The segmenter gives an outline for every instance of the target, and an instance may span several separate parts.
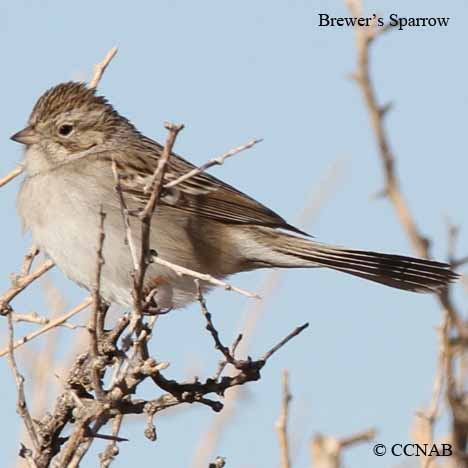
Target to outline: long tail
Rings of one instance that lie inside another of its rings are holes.
[[[449,264],[428,260],[404,256],[367,251],[354,250],[322,244],[306,239],[276,231],[265,233],[261,228],[255,234],[255,241],[262,246],[262,257],[272,266],[291,268],[304,267],[327,267],[392,287],[415,292],[436,292],[457,279],[459,275],[452,270]],[[269,254],[265,255],[265,248],[269,248]]]

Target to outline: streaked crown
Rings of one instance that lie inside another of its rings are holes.
[[[109,118],[122,119],[105,97],[95,95],[95,89],[88,88],[84,83],[76,82],[66,82],[51,88],[44,93],[38,100],[33,109],[29,119],[29,125],[34,126],[39,122],[48,121],[54,119],[60,115],[68,112],[80,110],[87,112],[98,110],[105,113]]]

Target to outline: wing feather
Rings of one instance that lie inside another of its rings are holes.
[[[281,228],[305,235],[307,234],[288,224],[281,216],[257,201],[228,184],[205,172],[202,172],[182,182],[172,189],[178,192],[176,197],[162,197],[161,202],[188,213],[194,214],[224,223],[237,224],[257,225]],[[117,155],[113,154],[115,160],[121,168],[130,166],[132,170],[122,174],[126,190],[141,204],[146,204],[148,195],[144,190],[154,171],[163,148],[160,144],[144,136],[139,142],[143,147],[135,147],[123,154],[117,150]],[[169,182],[178,178],[196,167],[178,155],[172,153],[164,181]]]

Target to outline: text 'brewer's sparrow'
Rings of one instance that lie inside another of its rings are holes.
[[[26,228],[30,229],[35,243],[52,258],[61,270],[75,282],[89,289],[94,286],[99,210],[101,206],[106,215],[101,294],[106,301],[132,305],[132,260],[125,242],[125,230],[112,167],[113,160],[126,186],[125,195],[129,209],[138,210],[145,205],[148,195],[144,189],[154,171],[162,150],[162,145],[144,136],[103,98],[81,83],[69,82],[50,89],[36,103],[25,129],[14,135],[12,139],[25,145],[26,176],[18,196],[18,209]],[[327,267],[400,289],[419,292],[432,292],[444,287],[458,276],[444,263],[396,255],[354,250],[325,245],[312,241],[274,212],[241,192],[208,174],[201,173],[177,186],[174,193],[162,197],[154,215],[151,233],[151,247],[162,258],[178,265],[220,278],[239,272],[260,268]],[[152,290],[167,284],[171,289],[173,307],[182,307],[196,298],[195,284],[191,278],[183,278],[164,266],[151,264],[148,269],[145,286]],[[172,155],[166,175],[166,180],[172,180],[192,169],[193,165],[176,155]],[[138,218],[132,218],[135,242],[139,243],[140,229],[135,228]]]

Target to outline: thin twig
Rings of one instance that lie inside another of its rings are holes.
[[[39,249],[34,245],[33,244],[27,253],[24,258],[20,276],[23,277],[29,274],[33,263],[35,258],[39,253]]]
[[[191,464],[192,468],[205,468],[207,461],[212,454],[217,445],[219,440],[233,415],[237,414],[236,406],[241,394],[242,387],[233,387],[226,396],[222,413],[216,416],[207,431],[201,437]],[[278,289],[281,276],[285,270],[273,270],[268,273],[260,289],[260,295],[264,300],[251,303],[245,314],[246,319],[240,326],[242,341],[237,343],[239,355],[248,355],[254,333],[261,316],[265,311],[268,300]],[[319,212],[326,202],[335,192],[344,171],[344,160],[340,159],[333,163],[324,175],[323,180],[318,184],[314,184],[313,192],[294,224],[300,227],[309,225],[312,220]],[[225,360],[218,369],[217,378],[221,375],[225,365]]]
[[[313,468],[338,468],[342,466],[341,461],[343,449],[348,448],[362,442],[368,442],[375,438],[376,432],[373,428],[350,436],[339,439],[332,436],[326,436],[318,433],[311,442],[311,455]]]
[[[385,182],[385,194],[389,199],[401,226],[405,233],[414,251],[421,257],[430,258],[430,241],[419,229],[413,217],[403,193],[396,169],[396,161],[390,146],[389,139],[384,124],[384,119],[389,106],[380,106],[377,99],[375,88],[371,79],[369,63],[370,59],[370,47],[378,34],[370,34],[364,27],[355,26],[357,50],[357,71],[354,76],[363,96],[377,144]],[[468,429],[466,423],[466,417],[461,418],[458,411],[459,397],[451,391],[455,389],[453,370],[453,354],[449,344],[446,345],[445,370],[446,393],[453,419],[454,442],[453,447],[455,463],[465,463],[460,454],[464,452],[468,438]],[[468,336],[468,329],[454,303],[450,293],[452,288],[448,287],[436,293],[437,299],[444,313],[448,315],[448,330],[453,326],[462,340]],[[362,0],[345,0],[354,16],[362,16]],[[454,255],[450,245],[453,236],[449,236],[449,259],[453,261]],[[436,387],[436,392],[440,391]]]
[[[233,291],[250,298],[261,299],[259,295],[234,286],[229,283],[220,280],[210,275],[202,273],[197,272],[170,262],[159,257],[156,256],[152,258],[153,262],[167,267],[171,269],[176,273],[181,276],[188,276],[211,284],[219,287],[223,288],[228,291]]]
[[[24,171],[24,165],[22,164],[17,165],[12,171],[2,178],[0,180],[0,187],[4,186],[5,185],[11,181],[19,175]]]
[[[427,423],[427,436],[431,440],[424,440],[423,443],[431,444],[433,443],[434,427],[439,411],[440,399],[442,392],[445,375],[444,371],[446,367],[447,351],[446,346],[448,346],[449,320],[448,312],[444,311],[442,322],[438,328],[439,336],[439,349],[436,373],[434,379],[431,403],[427,412],[423,414],[419,413],[419,416],[424,418]],[[423,460],[423,468],[429,468],[434,458],[434,457],[427,456]]]
[[[230,150],[218,157],[212,159],[202,165],[202,166],[195,168],[183,175],[174,180],[167,183],[164,186],[165,189],[172,188],[185,181],[203,172],[216,165],[222,165],[226,159],[235,155],[245,150],[249,149],[264,140],[261,139],[253,139],[247,143],[234,148]]]
[[[165,127],[169,132],[155,171],[149,184],[145,189],[145,192],[150,194],[147,204],[139,215],[140,219],[144,219],[152,216],[161,195],[163,188],[163,183],[164,177],[169,161],[175,141],[179,132],[184,128],[184,124],[174,124],[166,121]]]
[[[149,194],[149,198],[145,206],[139,215],[141,223],[141,248],[138,268],[134,273],[134,286],[133,290],[134,302],[133,313],[135,318],[141,317],[141,312],[143,301],[143,288],[146,271],[149,263],[150,253],[150,234],[152,217],[162,193],[164,176],[166,171],[175,141],[179,132],[183,129],[183,125],[178,125],[171,123],[165,123],[165,126],[168,131],[168,135],[156,168],[147,190]]]
[[[224,356],[227,363],[234,363],[235,360],[231,354],[230,350],[221,343],[217,329],[214,327],[211,316],[207,308],[205,300],[202,294],[199,279],[194,279],[197,289],[197,300],[199,304],[207,323],[206,328],[212,336],[215,344],[215,348],[221,352]]]
[[[110,441],[103,452],[99,455],[100,461],[100,468],[108,468],[112,462],[115,456],[118,455],[119,451],[117,444],[117,440],[115,439]],[[118,414],[114,419],[112,426],[112,436],[117,437],[120,431],[121,426],[123,419],[123,414]]]
[[[97,63],[94,67],[93,77],[89,83],[89,88],[93,89],[97,87],[107,67],[117,53],[118,51],[117,47],[113,47],[107,54],[102,61]]]
[[[73,432],[69,437],[66,444],[62,450],[60,454],[60,461],[58,466],[62,467],[73,468],[78,468],[81,457],[82,450],[78,453],[78,447],[83,443],[85,451],[89,447],[89,443],[93,440],[86,440],[86,431],[87,421],[81,421],[75,425],[75,428]]]
[[[29,285],[49,270],[54,266],[54,262],[51,260],[47,260],[43,263],[37,268],[34,272],[30,273],[25,276],[21,276],[14,278],[12,286],[0,297],[0,312],[7,307],[12,300]]]
[[[429,258],[429,243],[426,237],[419,231],[408,205],[401,191],[399,181],[396,174],[395,161],[383,123],[386,106],[379,106],[375,90],[370,77],[369,64],[369,46],[377,36],[364,27],[355,26],[358,55],[358,61],[357,70],[353,76],[361,90],[369,113],[370,120],[377,142],[385,178],[385,193],[391,201],[401,225],[404,229],[414,249],[421,258]],[[362,12],[362,2],[358,0],[346,0],[353,16],[360,16]]]
[[[132,258],[134,271],[138,271],[138,258],[132,235],[131,228],[129,212],[123,193],[122,188],[121,181],[121,177],[117,169],[117,165],[114,159],[112,161],[112,168],[115,181],[115,189],[118,195],[119,199],[122,217],[125,227],[125,241],[129,247],[130,253]]]
[[[261,359],[261,360],[266,361],[275,353],[286,344],[293,338],[299,334],[309,326],[309,322],[304,324],[296,328],[277,344],[273,347],[266,353],[265,353]]]
[[[25,322],[39,324],[44,325],[50,322],[50,318],[41,316],[38,315],[37,312],[25,313],[19,313],[11,312],[11,317],[14,322]]]
[[[99,364],[99,343],[102,337],[103,330],[99,328],[103,325],[99,317],[102,312],[102,303],[100,293],[102,267],[104,263],[103,254],[103,246],[105,238],[104,226],[105,216],[101,206],[99,213],[100,218],[98,236],[98,242],[96,256],[95,281],[91,296],[93,301],[88,328],[90,339],[90,349],[93,362],[91,370],[93,385],[97,398],[100,402],[104,397],[104,393],[101,380],[101,367]]]
[[[276,423],[276,428],[278,436],[280,451],[280,468],[290,468],[291,464],[290,460],[290,456],[288,434],[287,427],[288,429],[288,424],[289,406],[292,396],[289,389],[288,374],[288,370],[283,370],[282,377],[282,394],[280,415]]]
[[[371,441],[375,438],[376,434],[376,430],[373,428],[360,432],[350,436],[339,439],[339,443],[342,448],[344,448],[363,442],[367,442]]]
[[[29,436],[36,452],[38,452],[40,448],[40,442],[31,416],[28,409],[25,397],[24,388],[24,378],[20,373],[18,369],[14,354],[14,331],[13,322],[9,313],[7,317],[8,323],[8,337],[9,343],[7,351],[8,353],[8,361],[14,375],[17,388],[17,411],[23,420]]]
[[[457,269],[464,265],[468,263],[468,256],[465,256],[458,259],[453,260],[453,261],[451,264],[454,269]]]
[[[62,464],[68,468],[79,468],[81,461],[90,448],[95,438],[103,438],[107,439],[107,437],[98,434],[98,432],[103,425],[108,421],[108,417],[104,417],[101,412],[99,412],[94,418],[94,423],[92,429],[89,428],[88,423],[93,419],[89,418],[79,427],[75,438],[72,438],[76,435],[73,433],[69,443],[66,448],[66,452],[73,458],[69,461],[62,458]]]
[[[60,325],[89,306],[92,302],[92,298],[89,297],[81,303],[65,314],[52,320],[45,326],[23,337],[15,342],[13,346],[13,350],[21,346],[35,338]],[[0,350],[0,357],[1,357],[8,353],[8,347],[7,347]]]

